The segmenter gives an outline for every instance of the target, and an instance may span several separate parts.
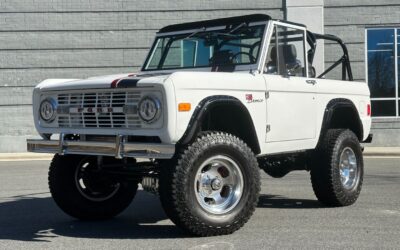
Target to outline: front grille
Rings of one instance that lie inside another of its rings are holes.
[[[64,128],[142,128],[142,123],[137,112],[137,106],[141,96],[140,91],[133,91],[119,91],[117,92],[105,91],[81,93],[63,93],[57,95],[58,106],[57,110],[59,127]]]

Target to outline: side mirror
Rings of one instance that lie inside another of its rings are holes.
[[[287,69],[285,73],[285,76],[288,77],[292,76],[296,76],[296,73],[294,69]]]
[[[296,76],[298,72],[298,70],[300,67],[300,65],[298,64],[292,65],[294,64],[290,65],[287,64],[286,67],[285,75],[284,76],[288,77],[292,76]]]

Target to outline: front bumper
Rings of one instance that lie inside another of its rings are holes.
[[[64,135],[60,135],[60,140],[52,140],[30,139],[27,140],[27,148],[28,152],[47,153],[51,153],[63,155],[66,154],[91,155],[106,156],[113,156],[119,159],[126,157],[144,158],[167,159],[172,158],[175,152],[175,144],[147,143],[136,143],[126,142],[126,136],[116,136],[115,142],[109,142],[85,141],[65,140]]]

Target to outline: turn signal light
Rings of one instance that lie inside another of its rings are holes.
[[[191,104],[189,103],[179,103],[178,106],[178,111],[181,112],[186,112],[191,110]]]

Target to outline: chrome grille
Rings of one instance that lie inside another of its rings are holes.
[[[57,99],[58,103],[57,114],[59,127],[66,128],[142,128],[142,123],[137,113],[137,106],[141,96],[140,91],[123,91],[113,92],[109,91],[107,92],[68,93],[57,94]]]

